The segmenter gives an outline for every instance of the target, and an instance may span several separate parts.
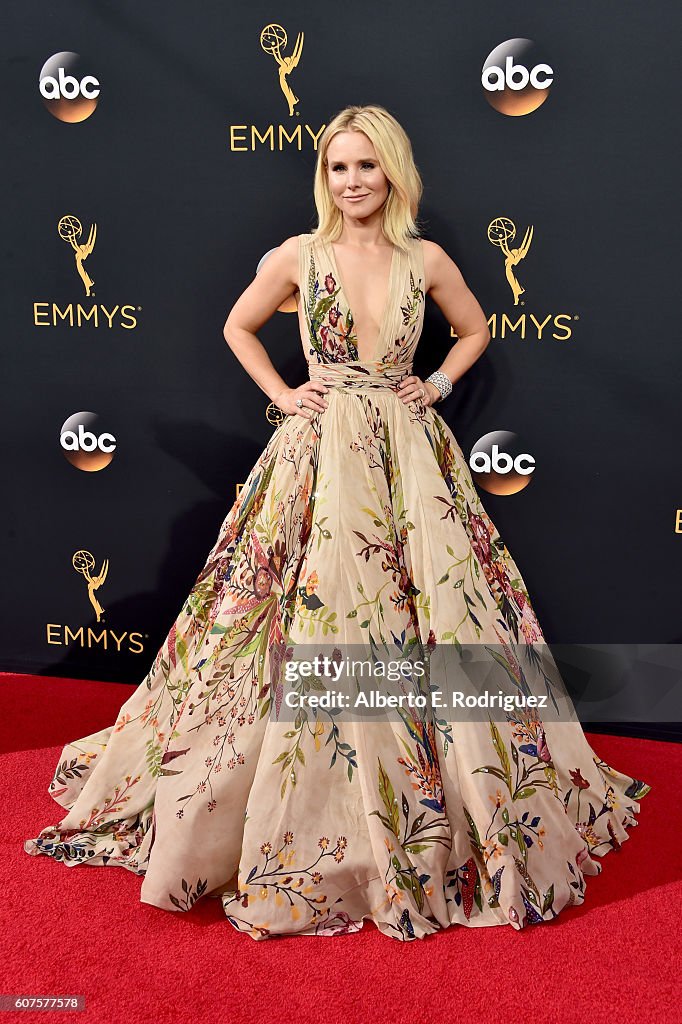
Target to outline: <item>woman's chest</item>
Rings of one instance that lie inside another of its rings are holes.
[[[393,251],[388,246],[380,254],[364,255],[335,245],[333,254],[339,279],[335,284],[341,291],[342,298],[351,310],[356,333],[365,340],[376,338],[380,331],[385,314],[390,290]]]

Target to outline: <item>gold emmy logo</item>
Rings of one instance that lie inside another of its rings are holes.
[[[505,275],[513,294],[515,307],[519,302],[519,298],[525,291],[515,276],[514,268],[527,255],[533,236],[533,227],[527,228],[521,245],[517,248],[510,248],[509,244],[516,238],[516,227],[510,219],[505,217],[497,217],[488,225],[487,236],[489,241],[500,248],[505,257]]]
[[[118,325],[125,330],[136,329],[138,321],[137,315],[142,309],[141,305],[129,303],[115,302],[102,303],[73,301],[61,304],[52,300],[42,301],[34,300],[33,305],[33,326],[38,327],[101,328],[106,326],[111,329]],[[95,247],[97,232],[96,223],[91,224],[86,242],[82,242],[83,226],[75,215],[64,215],[58,222],[57,229],[59,237],[70,245],[73,252],[77,272],[83,283],[86,297],[94,298],[95,293],[93,289],[94,282],[85,268],[85,262]]]
[[[70,244],[73,250],[77,271],[84,284],[86,296],[90,296],[94,282],[88,274],[84,266],[84,261],[93,250],[96,238],[96,224],[91,225],[87,241],[81,244],[77,241],[81,236],[83,232],[82,224],[77,217],[70,215],[64,215],[58,223],[58,231],[60,238]]]
[[[304,34],[299,31],[291,56],[285,57],[281,52],[287,45],[287,34],[283,27],[277,24],[269,24],[261,31],[260,40],[260,45],[265,52],[273,56],[278,66],[278,74],[280,87],[287,101],[290,117],[294,112],[294,106],[299,102],[299,98],[295,96],[287,80],[290,73],[298,65],[302,51]]]
[[[286,418],[286,414],[273,402],[270,402],[267,407],[265,413],[267,421],[272,425],[277,426]]]
[[[108,559],[104,559],[99,575],[92,575],[92,570],[95,565],[95,559],[89,551],[79,550],[72,557],[73,568],[84,577],[87,582],[88,596],[97,618],[97,622],[101,622],[101,617],[104,610],[96,597],[95,592],[105,582],[108,572]]]

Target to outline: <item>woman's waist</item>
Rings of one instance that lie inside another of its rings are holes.
[[[329,387],[352,391],[357,390],[386,388],[395,390],[402,379],[412,372],[412,363],[402,363],[364,362],[357,361],[341,363],[308,363],[309,380],[323,383]]]

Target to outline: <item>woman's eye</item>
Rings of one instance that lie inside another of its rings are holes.
[[[332,168],[333,171],[339,171],[345,169],[343,165],[333,165]],[[370,162],[363,162],[362,166],[368,168],[373,169],[375,165]]]

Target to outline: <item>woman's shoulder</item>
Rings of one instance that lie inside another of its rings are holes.
[[[302,271],[302,266],[308,263],[309,258],[309,254],[312,250],[314,235],[310,232],[305,232],[300,234],[291,236],[285,239],[281,244],[279,248],[287,257],[293,272],[297,279]]]
[[[296,235],[290,236],[283,240],[279,247],[294,250],[298,248],[302,241],[310,236],[303,234],[301,235]]]
[[[423,256],[424,260],[437,258],[438,252],[441,251],[438,244],[421,236],[412,236],[409,240],[409,244],[415,252],[420,252]]]
[[[292,268],[297,268],[301,256],[311,236],[306,233],[303,234],[290,236],[283,240],[278,248],[282,255],[291,264]]]
[[[434,280],[437,276],[439,267],[442,261],[447,255],[441,246],[434,241],[420,237],[416,242],[421,245],[421,250],[423,262],[425,283],[425,292],[429,291]]]
[[[298,256],[303,253],[314,244],[314,234],[311,232],[304,232],[287,238],[282,244],[290,250],[292,256]]]
[[[314,237],[312,233],[306,232],[285,238],[280,244],[279,248],[295,250],[300,246],[310,241]]]
[[[425,275],[428,285],[426,290],[429,291],[434,284],[446,280],[454,281],[461,280],[461,271],[458,265],[452,257],[441,245],[434,241],[424,240],[424,246],[423,250]]]
[[[430,258],[437,257],[439,252],[442,252],[441,246],[437,243],[431,240],[420,237],[419,242],[421,243],[424,256]]]
[[[447,253],[440,244],[432,240],[422,239],[424,259],[429,266],[436,266],[441,263],[450,259]]]

